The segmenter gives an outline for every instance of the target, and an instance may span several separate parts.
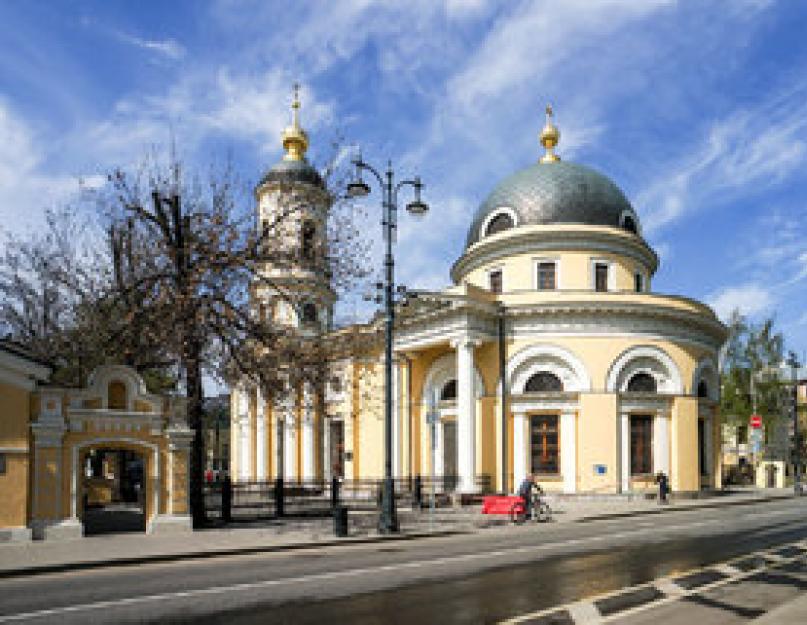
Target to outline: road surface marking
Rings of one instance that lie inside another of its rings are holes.
[[[611,592],[585,598],[570,604],[560,605],[517,616],[501,621],[498,625],[514,625],[539,618],[558,611],[568,611],[577,625],[596,623],[608,623],[642,611],[676,601],[686,596],[699,594],[717,587],[738,581],[753,576],[763,569],[777,566],[804,558],[804,554],[794,556],[789,558],[778,556],[776,561],[762,567],[743,572],[729,563],[737,560],[760,556],[768,557],[772,555],[767,550],[751,552],[722,563],[699,568],[677,574],[677,578],[709,570],[718,570],[730,576],[690,589],[684,589],[667,576],[654,580],[650,583],[667,596],[645,604],[623,610],[607,616],[601,616],[594,602],[610,597],[616,596],[631,590],[646,587],[648,583],[622,588]],[[788,546],[803,546],[806,541],[781,544],[770,549],[781,549]],[[596,613],[596,618],[580,606],[590,605]],[[580,609],[580,617],[578,618],[578,609]]]
[[[591,543],[621,538],[634,538],[640,534],[656,532],[657,528],[653,527],[611,533],[581,538],[577,538],[531,546],[521,546],[497,550],[407,562],[395,564],[311,574],[296,577],[259,581],[148,595],[120,598],[0,616],[0,623],[23,621],[41,617],[164,601],[173,599],[190,598],[310,582],[357,577],[362,575],[427,567],[512,555],[522,555],[530,551],[541,551],[585,543]],[[658,529],[668,532],[675,530],[724,523],[723,519],[664,526]]]

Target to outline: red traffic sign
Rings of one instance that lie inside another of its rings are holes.
[[[762,419],[760,415],[755,414],[750,416],[750,423],[751,427],[755,428],[759,428],[762,427]]]

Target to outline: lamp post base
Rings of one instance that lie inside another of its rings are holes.
[[[381,534],[391,534],[398,533],[400,529],[398,522],[395,504],[394,483],[393,478],[386,478],[382,484],[382,492],[381,511],[378,526],[378,532]]]

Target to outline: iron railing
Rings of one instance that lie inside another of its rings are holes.
[[[343,506],[352,511],[371,511],[380,510],[383,479],[379,478],[329,480],[315,479],[309,480],[231,481],[226,479],[205,484],[204,495],[206,518],[213,524],[274,519],[282,517],[302,518],[331,516],[336,506]],[[394,479],[396,499],[403,505],[410,505],[415,508],[430,505],[432,490],[437,495],[436,504],[441,506],[451,504],[451,496],[459,482],[457,476],[441,476],[434,478],[426,477],[398,478]],[[480,493],[491,492],[491,475],[482,475],[475,478],[476,490]],[[462,496],[462,503],[473,501],[474,497]]]

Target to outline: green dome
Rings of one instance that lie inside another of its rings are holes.
[[[616,227],[639,233],[638,218],[630,203],[620,189],[605,176],[583,165],[562,161],[546,163],[536,163],[506,178],[498,184],[476,212],[468,234],[466,247],[476,243],[484,236],[482,229],[493,216],[500,212],[506,212],[515,218],[515,226],[561,224],[581,224]]]

